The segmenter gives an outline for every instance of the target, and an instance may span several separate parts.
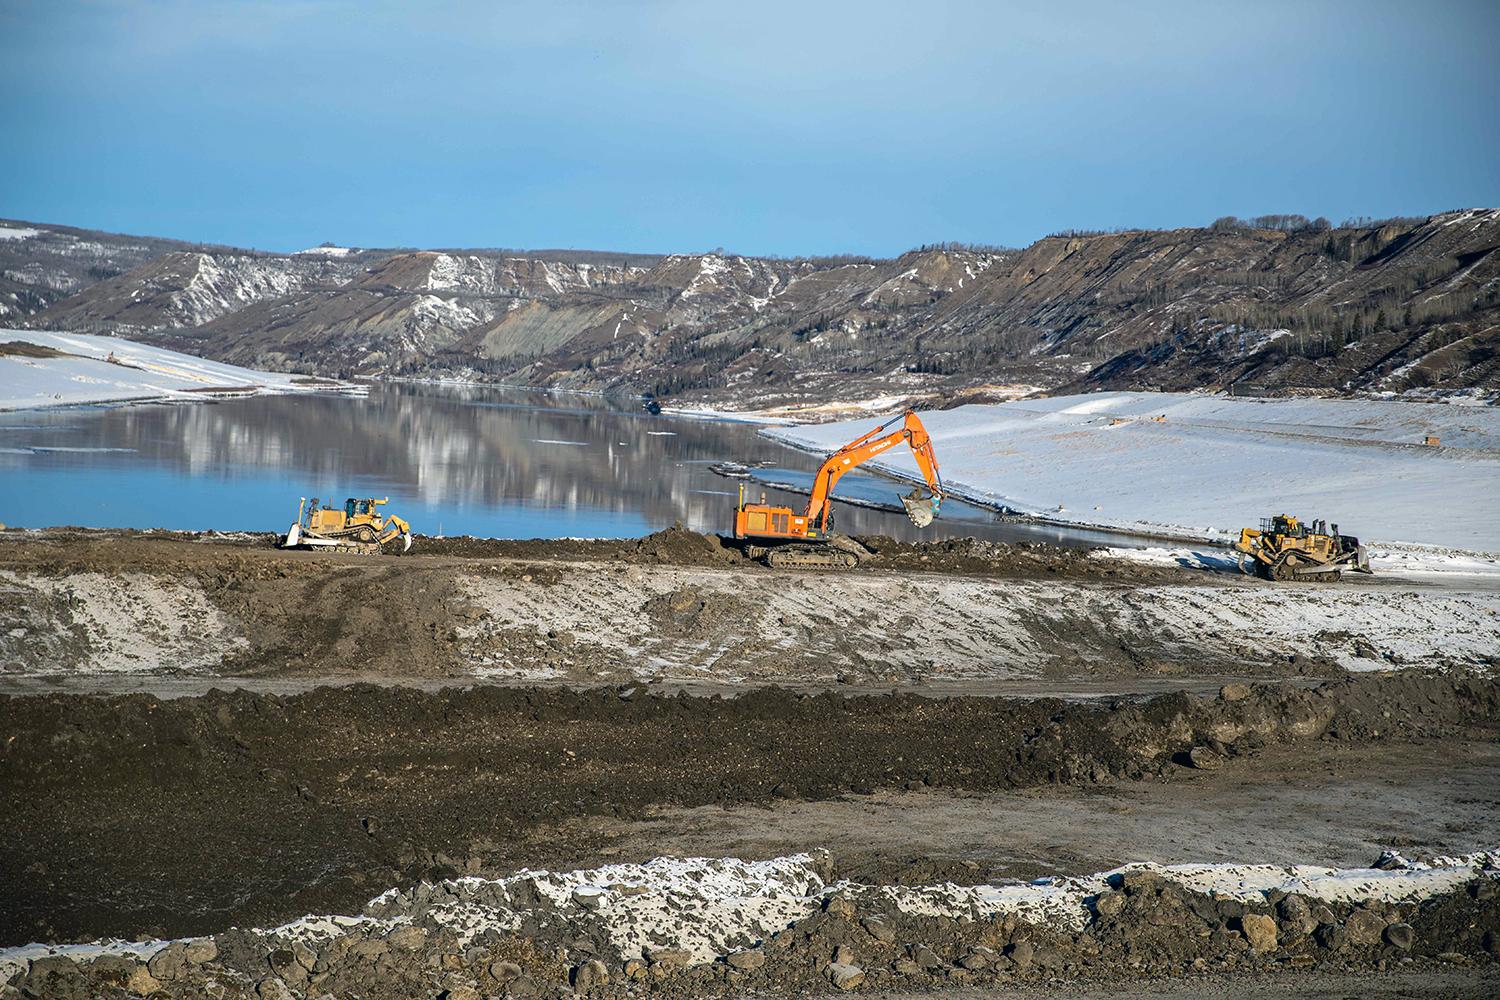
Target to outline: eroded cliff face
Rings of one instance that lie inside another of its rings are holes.
[[[93,282],[74,268],[43,296],[29,324],[138,337],[236,363],[322,373],[498,378],[579,388],[630,389],[749,403],[843,392],[948,396],[1005,387],[1221,388],[1245,384],[1260,392],[1496,389],[1500,384],[1500,210],[1466,210],[1414,222],[1328,230],[1190,229],[1047,238],[1021,251],[924,248],[891,260],[754,258],[720,254],[663,256],[568,252],[327,250],[284,255],[130,244],[117,255],[132,268]],[[10,240],[7,260],[25,251],[26,240]],[[108,242],[92,241],[111,260]]]

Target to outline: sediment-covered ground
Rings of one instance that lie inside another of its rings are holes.
[[[268,536],[212,537],[120,532],[5,532],[0,538],[0,684],[35,676],[56,679],[133,675],[310,679],[484,678],[581,685],[646,681],[692,684],[984,685],[1026,681],[1219,677],[1333,676],[1347,669],[1489,670],[1500,656],[1500,588],[1400,582],[1274,585],[1241,577],[1094,558],[1082,550],[955,541],[918,545],[866,538],[875,555],[855,572],[823,574],[768,570],[711,536],[668,530],[641,540],[590,542],[494,542],[420,539],[412,555],[400,559],[278,551]]]
[[[1062,983],[1080,995],[1256,996],[1347,987],[1372,995],[1488,996],[1500,947],[1500,692],[1495,594],[1483,586],[1276,585],[1168,565],[1129,564],[1062,549],[869,541],[876,557],[853,574],[787,574],[748,563],[713,539],[678,531],[623,542],[418,541],[422,554],[396,560],[277,552],[266,539],[60,531],[0,534],[2,684],[0,726],[0,995],[240,997],[723,996],[841,993],[1031,996]]]

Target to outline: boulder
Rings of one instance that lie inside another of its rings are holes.
[[[261,1000],[295,1000],[294,995],[281,979],[273,977],[268,977],[260,982],[257,986],[256,991]]]
[[[1248,685],[1235,682],[1222,686],[1219,693],[1221,700],[1228,702],[1242,701],[1250,696],[1251,690]]]
[[[1388,944],[1403,951],[1411,950],[1414,940],[1414,930],[1411,925],[1403,922],[1389,924],[1384,930],[1384,938]]]
[[[137,965],[133,971],[127,977],[125,985],[127,990],[135,995],[146,996],[163,988],[161,982],[152,975],[146,965]]]
[[[728,955],[726,959],[727,964],[733,968],[744,971],[759,969],[765,964],[765,953],[759,950],[745,950]]]
[[[156,953],[147,962],[148,972],[158,980],[172,980],[183,974],[188,963],[186,956],[186,945],[180,942],[174,942]]]
[[[1223,758],[1211,748],[1206,746],[1195,746],[1188,752],[1188,760],[1195,769],[1212,770],[1221,767],[1223,763]]]
[[[497,960],[489,965],[488,970],[489,974],[497,983],[504,985],[520,978],[522,974],[522,969],[517,963],[501,960]]]
[[[929,971],[941,967],[944,963],[942,959],[926,945],[917,945],[911,951],[911,959],[920,969]]]
[[[684,968],[691,962],[691,953],[684,949],[652,946],[648,946],[642,949],[645,957],[652,965],[668,968]]]
[[[423,928],[412,925],[404,925],[394,928],[385,935],[383,939],[388,946],[393,949],[408,951],[418,950],[424,947],[427,942],[428,934]]]
[[[855,989],[864,982],[865,974],[863,970],[856,966],[841,963],[831,962],[824,969],[824,974],[835,988],[841,991],[847,991]]]
[[[896,939],[896,932],[883,920],[871,917],[862,921],[862,926],[871,937],[880,942],[891,945]]]
[[[1102,919],[1115,917],[1125,908],[1126,898],[1123,893],[1110,891],[1100,892],[1095,898],[1094,907],[1097,915]]]
[[[572,973],[572,983],[576,991],[584,991],[594,987],[607,984],[609,980],[608,970],[602,961],[594,958],[575,967]]]
[[[1276,950],[1278,931],[1277,924],[1270,916],[1254,913],[1248,913],[1240,918],[1241,928],[1252,949],[1259,953],[1266,954]]]
[[[481,994],[471,986],[459,984],[444,990],[440,995],[440,1000],[482,1000]]]
[[[855,913],[855,906],[852,900],[845,896],[836,895],[828,897],[825,901],[823,909],[826,913],[849,917],[853,917]]]
[[[1035,950],[1029,941],[1020,941],[1014,943],[1007,948],[1005,954],[1015,963],[1017,970],[1024,970],[1030,966],[1035,956]]]
[[[184,943],[184,958],[189,962],[199,965],[214,961],[218,956],[218,947],[212,938],[199,938]]]
[[[1356,947],[1371,947],[1380,943],[1387,921],[1375,912],[1365,909],[1357,909],[1345,920],[1345,930],[1349,944]]]

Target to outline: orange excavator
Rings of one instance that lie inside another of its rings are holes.
[[[867,551],[852,539],[832,533],[832,490],[841,477],[861,463],[905,441],[911,449],[928,488],[924,496],[920,487],[900,498],[910,519],[919,527],[927,527],[938,514],[944,493],[931,438],[915,412],[907,411],[838,449],[823,462],[815,477],[806,512],[798,513],[789,507],[766,504],[764,494],[760,503],[746,503],[743,485],[735,515],[735,537],[743,542],[746,555],[777,568],[853,568]]]

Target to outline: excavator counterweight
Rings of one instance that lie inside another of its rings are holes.
[[[808,506],[801,513],[786,506],[745,502],[743,486],[735,516],[735,538],[746,541],[745,552],[773,566],[800,568],[852,568],[865,551],[855,541],[833,534],[832,490],[841,477],[856,466],[904,441],[911,449],[928,488],[925,493],[920,486],[900,499],[909,517],[917,527],[928,527],[938,514],[944,493],[931,439],[915,412],[909,411],[877,427],[832,453],[817,470]]]

